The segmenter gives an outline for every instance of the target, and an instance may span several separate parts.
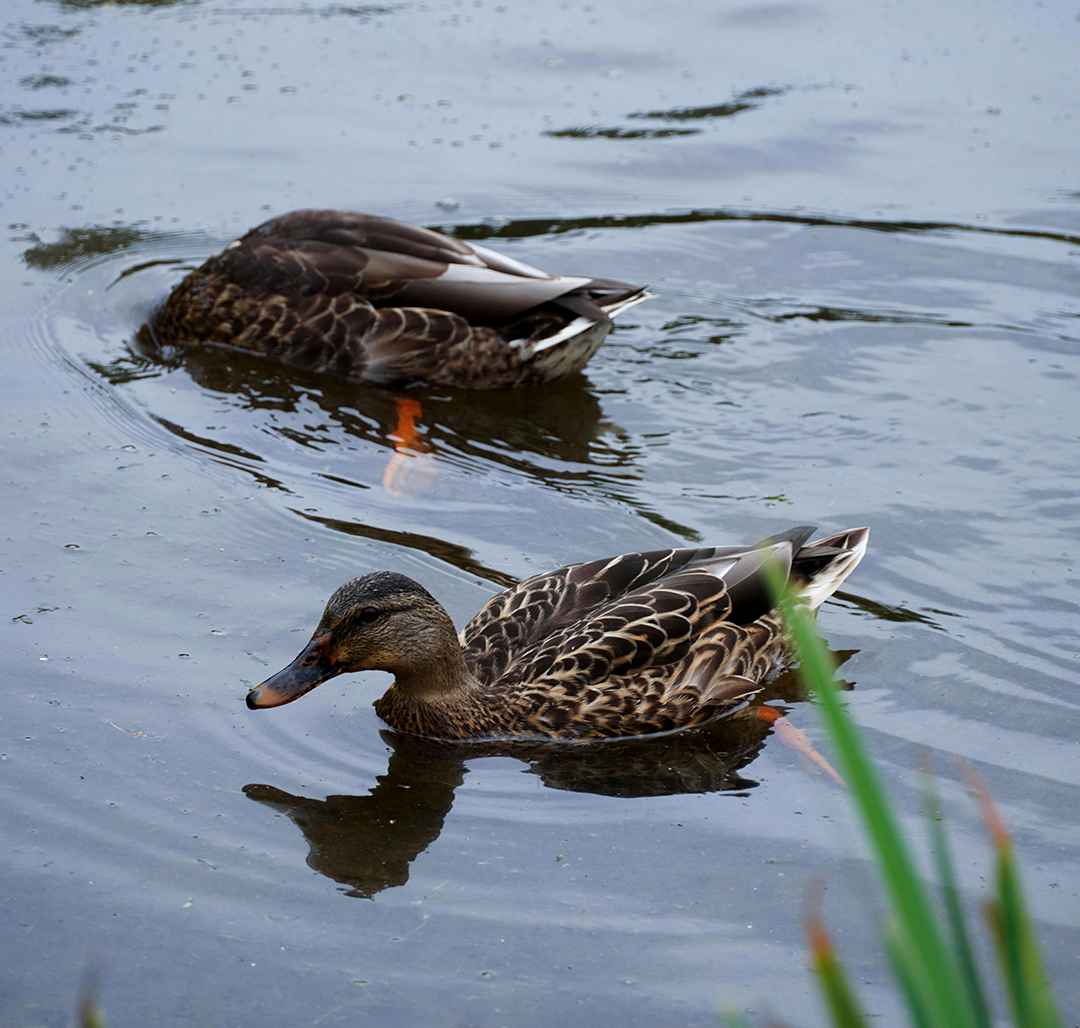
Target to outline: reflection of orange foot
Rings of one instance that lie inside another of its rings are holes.
[[[776,708],[765,705],[758,708],[756,717],[771,725],[779,738],[788,745],[794,748],[807,765],[815,764],[822,769],[841,785],[846,784],[841,776],[815,748],[803,731],[797,728],[782,714]]]
[[[422,435],[416,427],[415,420],[421,416],[421,404],[415,400],[400,397],[397,401],[398,422],[396,430],[387,437],[394,443],[395,452],[384,472],[382,483],[386,490],[396,495],[421,495],[431,488],[437,472],[437,467]]]

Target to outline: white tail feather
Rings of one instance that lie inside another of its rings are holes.
[[[651,293],[647,288],[643,288],[640,292],[630,297],[609,305],[602,305],[602,308],[609,317],[614,318],[625,311],[648,299],[654,298],[656,294]]]
[[[867,548],[869,528],[852,529],[842,535],[850,537],[850,547],[814,576],[802,589],[800,595],[812,610],[816,610],[825,600],[835,592],[864,556]],[[830,538],[809,543],[806,547],[812,547],[820,543],[830,543]]]

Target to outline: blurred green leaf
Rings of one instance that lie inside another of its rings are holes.
[[[966,989],[938,925],[927,890],[917,872],[902,831],[868,753],[853,722],[839,698],[828,653],[814,627],[811,613],[793,597],[781,568],[774,561],[766,567],[795,654],[800,662],[800,673],[818,701],[826,725],[840,755],[842,766],[871,842],[895,919],[895,944],[905,978],[904,987],[916,1002],[928,1028],[980,1028]]]
[[[988,903],[988,911],[1015,1023],[1021,1028],[1061,1028],[1062,1024],[1025,900],[1010,836],[984,782],[970,770],[967,779],[981,806],[997,855],[996,882],[997,898]]]
[[[943,820],[933,776],[928,769],[924,773],[924,796],[933,852],[949,926],[953,951],[972,1009],[981,1028],[990,1028],[991,1022],[989,1009],[981,983],[963,911],[953,865],[943,826]]]
[[[841,1028],[868,1028],[868,1022],[860,1010],[848,977],[837,957],[833,946],[817,907],[819,902],[815,899],[812,910],[807,914],[806,925],[811,944],[813,967],[818,977],[826,1003],[833,1023]]]

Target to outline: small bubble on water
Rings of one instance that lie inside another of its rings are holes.
[[[452,198],[446,198],[436,202],[437,207],[446,212],[452,212],[460,207],[460,202]]]

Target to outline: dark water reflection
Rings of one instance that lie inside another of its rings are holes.
[[[564,462],[630,464],[631,458],[597,448],[597,443],[613,426],[603,423],[602,408],[583,375],[515,395],[484,390],[470,395],[466,404],[461,393],[412,388],[406,394],[341,381],[280,366],[253,356],[206,347],[188,348],[164,361],[146,331],[141,332],[130,355],[93,367],[113,384],[150,375],[154,369],[183,369],[197,384],[213,392],[234,395],[238,404],[253,412],[269,410],[294,413],[305,403],[315,404],[327,417],[327,428],[293,429],[289,437],[305,446],[331,446],[333,431],[374,443],[385,443],[398,426],[399,401],[405,396],[419,404],[425,418],[425,440],[431,449],[438,450],[442,440],[468,456],[514,462],[520,451]],[[519,465],[528,475],[541,472],[538,464]]]
[[[517,578],[495,568],[485,566],[475,556],[473,550],[429,535],[366,524],[353,520],[347,521],[325,517],[293,509],[293,513],[308,520],[345,535],[375,540],[396,546],[421,551],[447,564],[499,586],[507,588],[517,584]]]
[[[454,791],[464,780],[467,766],[458,754],[411,745],[412,741],[398,740],[391,732],[382,732],[383,741],[392,749],[387,770],[368,795],[331,795],[321,800],[293,795],[270,785],[250,784],[243,787],[244,795],[288,816],[303,833],[310,847],[307,866],[346,887],[350,896],[370,898],[384,889],[404,885],[409,879],[409,864],[438,838],[453,803]]]
[[[348,888],[348,895],[369,898],[386,888],[405,885],[412,862],[437,840],[472,761],[499,756],[519,760],[550,789],[620,798],[636,798],[724,792],[744,796],[759,783],[739,773],[756,759],[778,719],[805,698],[795,674],[784,674],[758,699],[732,716],[701,728],[653,737],[578,744],[494,743],[442,743],[383,730],[379,735],[390,751],[388,768],[368,795],[330,795],[321,800],[295,795],[266,784],[244,785],[244,795],[286,815],[302,832],[310,847],[306,865]],[[845,663],[856,651],[832,654],[837,664]],[[767,718],[760,711],[768,703]]]
[[[783,95],[791,87],[758,87],[741,92],[729,102],[691,107],[678,107],[664,110],[634,111],[625,116],[630,119],[677,122],[707,120],[732,117],[745,111],[756,110],[766,98]],[[554,138],[569,138],[586,139],[599,138],[628,140],[637,139],[667,139],[700,134],[703,130],[699,128],[660,128],[602,127],[590,125],[556,130],[546,130],[544,135]]]
[[[536,235],[563,234],[602,228],[640,228],[663,225],[739,222],[801,225],[809,227],[856,228],[864,231],[907,234],[936,233],[984,234],[994,236],[1040,239],[1069,244],[1080,244],[1080,234],[1035,228],[1012,228],[943,221],[926,221],[828,216],[811,212],[801,213],[730,208],[698,208],[690,210],[583,216],[568,218],[540,219],[533,218],[501,219],[495,224],[465,225],[439,224],[438,229],[468,240],[529,238]]]
[[[363,443],[395,453],[405,451],[462,468],[480,469],[494,462],[522,478],[562,491],[632,482],[640,445],[604,416],[601,400],[583,375],[518,394],[488,391],[473,394],[420,388],[401,393],[343,382],[281,366],[244,354],[202,346],[162,355],[144,328],[124,354],[104,361],[87,358],[87,366],[115,387],[146,381],[180,370],[201,388],[262,419],[263,431],[315,452]],[[264,465],[264,456],[231,442],[210,437],[151,413],[158,424],[181,439]],[[693,531],[654,514],[655,521],[689,539],[697,538]],[[327,473],[327,479],[363,489],[375,485]],[[410,409],[408,438],[402,439],[403,404]],[[407,485],[400,492],[418,492]],[[255,468],[252,473],[269,483]]]

